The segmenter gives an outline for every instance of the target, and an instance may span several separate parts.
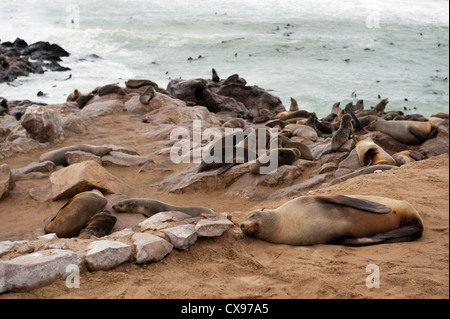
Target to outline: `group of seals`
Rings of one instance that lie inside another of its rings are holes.
[[[300,245],[329,244],[338,244],[356,246],[411,241],[421,237],[423,230],[423,222],[415,208],[405,201],[373,196],[348,195],[344,196],[302,196],[289,201],[274,210],[256,210],[247,215],[240,225],[241,229],[246,235],[277,244]]]
[[[99,238],[110,234],[116,224],[117,218],[105,207],[108,201],[99,190],[93,190],[80,193],[76,195],[64,205],[52,219],[45,225],[44,230],[47,233],[54,233],[61,238],[66,238],[77,237],[81,239],[88,239],[94,237]],[[128,198],[120,201],[112,207],[115,212],[124,213],[141,214],[148,217],[160,212],[169,211],[179,211],[194,217],[205,215],[217,215],[214,211],[205,207],[186,207],[174,206],[164,202],[152,199],[144,198]]]

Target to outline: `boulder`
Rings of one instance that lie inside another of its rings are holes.
[[[65,153],[65,155],[68,165],[72,165],[78,163],[91,160],[98,163],[98,164],[102,165],[102,158],[94,154],[88,152],[78,151],[70,151]]]
[[[124,193],[130,188],[119,179],[110,173],[104,168],[96,162],[90,160],[80,163],[74,164],[55,172],[51,174],[48,184],[42,187],[38,187],[30,189],[30,196],[34,199],[38,201],[57,200],[63,198],[70,198],[79,193],[93,189],[97,189],[107,193]]]
[[[139,264],[144,263],[158,261],[162,260],[165,256],[171,252],[173,248],[173,245],[167,241],[157,236],[151,234],[145,233],[135,233],[132,237],[133,243],[135,247],[135,262]]]
[[[79,113],[82,119],[88,122],[101,116],[114,114],[119,113],[125,110],[124,104],[121,100],[117,100],[113,99],[114,100],[109,100],[96,102],[86,105]]]
[[[162,124],[172,124],[181,125],[185,124],[188,126],[192,127],[192,122],[195,120],[202,120],[202,125],[205,123],[210,123],[219,124],[213,117],[212,119],[210,112],[204,107],[200,106],[188,107],[172,106],[168,106],[161,109],[147,113],[144,117],[144,122],[161,125]]]
[[[182,250],[187,250],[191,245],[195,243],[197,239],[197,235],[196,231],[195,226],[190,224],[185,224],[187,225],[183,225],[162,229],[161,231],[166,234],[167,234],[170,239],[171,244],[176,248]]]
[[[189,215],[182,212],[176,211],[164,211],[166,212],[161,212],[154,215],[148,218],[139,224],[140,230],[142,232],[156,230],[154,231],[160,230],[171,227],[198,221],[202,217],[193,217]]]
[[[4,197],[8,194],[10,190],[14,189],[15,185],[15,182],[11,172],[11,170],[8,164],[4,164],[0,165],[0,199]]]
[[[202,237],[212,237],[221,236],[225,232],[234,226],[233,222],[227,219],[212,220],[210,219],[203,219],[196,223],[195,229],[197,236]]]
[[[112,165],[128,167],[135,166],[143,165],[144,164],[150,160],[149,157],[145,156],[136,155],[132,155],[121,152],[111,151],[111,152],[101,158],[103,165],[107,166]]]
[[[58,142],[64,139],[64,132],[62,124],[55,111],[45,106],[33,105],[28,107],[26,111],[21,120],[21,124],[25,129],[30,137],[35,140],[42,143],[50,142],[53,143]]]
[[[50,249],[25,255],[6,261],[0,261],[0,293],[7,291],[18,291],[35,289],[49,284],[56,280],[60,280],[64,279],[71,273],[67,271],[67,266],[72,265],[79,268],[82,266],[82,261],[78,255],[69,250],[54,249]]]
[[[86,265],[89,271],[108,270],[112,269],[116,267],[122,263],[129,260],[132,251],[131,246],[123,243],[119,241],[105,240],[99,240],[91,243],[87,248],[88,250],[86,254]]]

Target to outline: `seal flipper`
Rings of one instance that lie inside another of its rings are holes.
[[[348,238],[338,241],[333,244],[336,244],[350,246],[364,246],[385,243],[392,243],[412,241],[422,237],[423,227],[421,224],[414,224],[405,226],[383,233],[375,235],[370,237],[354,238]]]
[[[346,206],[365,211],[374,213],[378,213],[382,214],[389,213],[391,209],[382,204],[374,202],[368,200],[355,198],[342,195],[337,195],[335,196],[318,196],[316,197],[318,201],[325,203],[337,204],[339,205]]]
[[[421,143],[425,141],[428,137],[429,134],[427,134],[414,127],[409,127],[408,130],[411,134],[415,136],[420,142]]]

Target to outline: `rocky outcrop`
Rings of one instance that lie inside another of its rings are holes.
[[[265,90],[256,86],[247,86],[246,81],[235,74],[224,80],[213,80],[201,79],[183,80],[177,79],[170,82],[167,87],[167,90],[171,96],[182,100],[191,105],[200,105],[204,106],[211,112],[229,112],[251,119],[249,120],[259,119],[258,122],[262,122],[269,119],[285,109],[280,99],[270,94]]]
[[[20,76],[27,76],[31,73],[44,73],[45,70],[56,71],[67,71],[71,69],[61,66],[58,62],[62,61],[60,57],[65,57],[69,56],[69,53],[56,44],[51,44],[47,42],[38,42],[28,45],[24,40],[17,38],[13,43],[9,42],[4,42],[0,44],[0,82],[11,82]],[[28,60],[36,60],[32,62]]]
[[[42,143],[51,142],[58,142],[64,139],[64,132],[61,121],[55,112],[51,109],[46,106],[38,106],[36,105],[28,107],[24,115],[21,120],[21,124],[25,129],[30,137],[35,140]]]

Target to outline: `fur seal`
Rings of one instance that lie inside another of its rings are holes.
[[[386,99],[381,100],[377,105],[372,108],[374,109],[368,110],[363,110],[359,112],[357,112],[357,115],[360,116],[375,115],[381,117],[383,114],[387,104],[389,103],[388,98],[384,98]]]
[[[245,120],[241,118],[233,118],[225,122],[222,126],[222,127],[235,128],[240,128],[245,129]]]
[[[76,89],[71,93],[70,93],[66,100],[68,102],[76,101],[76,100],[82,96],[82,95],[78,89]]]
[[[329,244],[338,244],[356,246],[411,241],[422,237],[423,223],[421,217],[413,206],[405,201],[373,196],[352,195],[338,196],[302,196],[289,201],[274,210],[256,210],[247,215],[239,227],[246,235],[277,244],[300,245]]]
[[[142,214],[148,217],[160,212],[169,211],[179,211],[189,215],[195,217],[205,214],[212,215],[217,215],[214,211],[208,208],[204,207],[183,207],[173,206],[169,204],[156,200],[145,198],[132,198],[123,200],[112,207],[118,212],[135,213]]]
[[[344,114],[342,117],[339,129],[334,133],[331,142],[331,150],[334,151],[338,151],[347,141],[350,138],[353,131],[352,118],[349,114]]]
[[[115,84],[111,84],[98,88],[98,89],[96,93],[100,96],[103,96],[109,94],[115,93],[121,95],[126,95],[125,91],[119,86]]]
[[[73,237],[78,235],[80,231],[92,217],[103,209],[107,203],[107,201],[103,196],[101,192],[97,190],[83,192],[76,195],[62,207],[54,218],[46,225],[44,229],[46,233],[55,233],[59,237]]]
[[[308,146],[302,143],[298,142],[292,141],[287,137],[281,134],[278,134],[279,144],[278,142],[278,147],[281,148],[295,148],[299,149],[301,154],[300,158],[305,160],[312,161],[314,160],[311,152]]]
[[[103,211],[92,216],[84,228],[79,234],[78,238],[83,239],[87,239],[95,237],[99,238],[110,234],[115,224],[116,224],[117,218],[110,213]]]
[[[278,149],[271,150],[269,154],[265,154],[260,156],[254,163],[250,164],[249,169],[251,173],[256,175],[261,174],[261,167],[268,167],[271,161],[267,159],[268,157],[275,156],[277,157],[277,167],[285,165],[289,165],[301,157],[301,151],[297,148],[276,148]],[[262,165],[261,161],[264,163]]]
[[[423,154],[417,151],[411,150],[404,150],[406,151],[399,152],[392,155],[392,158],[396,161],[397,165],[397,166],[401,166],[405,164],[417,161],[422,161],[425,157]]]
[[[307,118],[309,117],[311,113],[305,110],[297,110],[299,111],[291,112],[280,112],[273,118],[283,120],[285,121],[292,118],[296,118],[298,117],[303,118]]]
[[[318,137],[317,133],[312,127],[300,124],[289,124],[284,127],[282,133],[285,135],[289,137],[294,136],[296,136],[304,138],[310,140],[314,142],[317,141]]]
[[[68,166],[68,164],[65,155],[67,152],[76,151],[82,151],[86,152],[91,153],[100,157],[104,156],[112,150],[110,147],[98,146],[86,144],[79,144],[81,145],[76,145],[65,147],[45,153],[40,156],[40,163],[48,160],[52,161],[55,165],[59,165]]]
[[[140,96],[139,99],[140,103],[144,104],[145,105],[149,105],[151,100],[156,94],[155,88],[153,86],[149,86]]]
[[[299,110],[297,101],[293,98],[291,96],[290,100],[291,104],[290,102],[290,107],[289,112],[295,112]]]
[[[86,105],[94,96],[92,93],[87,94],[89,95],[83,95],[79,97],[76,101],[77,105],[78,105],[79,109],[83,109]]]
[[[382,148],[373,141],[370,137],[366,136],[358,136],[353,137],[356,143],[356,148],[359,161],[361,166],[370,166],[382,164],[391,165],[397,165],[396,161]]]
[[[219,82],[220,80],[220,78],[217,73],[215,69],[213,67],[212,72],[212,81],[215,82]]]
[[[387,121],[382,119],[378,119],[366,127],[369,130],[375,131],[379,131],[388,135],[389,135],[398,141],[402,143],[411,145],[416,144],[420,144],[426,140],[434,136],[437,131],[434,128],[429,122],[413,121]]]

